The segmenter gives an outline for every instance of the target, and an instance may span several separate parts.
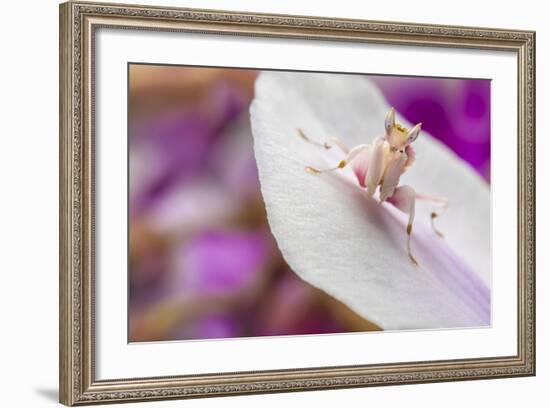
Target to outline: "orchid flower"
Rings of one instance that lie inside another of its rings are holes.
[[[366,77],[337,74],[263,72],[256,81],[255,97],[251,106],[251,120],[256,160],[270,228],[287,263],[302,279],[344,303],[357,313],[386,330],[474,327],[489,325],[491,316],[490,275],[490,194],[488,186],[471,168],[447,148],[417,126],[413,126],[392,110],[379,91]],[[438,227],[444,234],[443,239],[432,226],[435,203],[419,201],[415,207],[413,231],[406,226],[411,224],[410,210],[399,203],[403,192],[416,197],[444,197],[450,204],[444,216],[438,218]],[[383,143],[398,156],[399,172],[385,186],[380,175],[368,170],[382,168],[364,159],[379,160],[371,154]],[[410,242],[403,239],[404,231],[410,232]],[[411,186],[403,191],[396,184]],[[324,173],[316,178],[312,173]],[[411,262],[411,251],[416,262]]]

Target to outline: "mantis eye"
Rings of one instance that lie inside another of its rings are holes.
[[[419,136],[422,124],[423,123],[418,123],[408,132],[407,139],[405,143],[406,146],[412,144],[418,137]]]
[[[391,134],[391,132],[395,125],[395,111],[393,107],[392,107],[386,116],[385,121],[385,127],[386,133],[387,135]]]

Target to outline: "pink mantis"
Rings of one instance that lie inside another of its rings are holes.
[[[440,236],[443,235],[435,228],[434,221],[448,206],[447,199],[417,194],[411,186],[405,185],[399,186],[400,176],[413,165],[416,156],[412,144],[419,136],[422,124],[418,123],[410,130],[395,122],[395,111],[392,107],[385,118],[385,135],[374,140],[372,144],[360,144],[350,149],[340,140],[336,138],[331,138],[323,144],[309,138],[302,130],[298,128],[298,133],[302,138],[310,143],[329,149],[336,146],[346,155],[334,168],[320,169],[310,166],[305,167],[307,171],[315,175],[339,170],[351,165],[360,187],[365,188],[367,193],[371,197],[379,190],[379,202],[388,202],[401,211],[409,215],[406,231],[408,256],[415,266],[419,264],[412,254],[410,241],[415,213],[415,200],[424,200],[434,202],[440,205],[439,210],[431,212],[431,224],[434,231]]]

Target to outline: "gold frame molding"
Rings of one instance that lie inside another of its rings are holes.
[[[535,375],[535,32],[526,31],[296,16],[259,14],[206,10],[76,2],[60,4],[60,330],[59,335],[60,369],[60,402],[70,405],[293,391],[524,376]],[[432,46],[511,51],[517,54],[518,82],[518,346],[517,355],[486,358],[300,369],[184,376],[99,380],[95,379],[94,320],[94,82],[93,54],[95,30],[101,27],[128,29],[210,33],[232,35],[372,42],[387,44]]]

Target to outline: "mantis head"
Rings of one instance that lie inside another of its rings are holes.
[[[419,135],[421,129],[422,123],[418,123],[410,130],[395,122],[395,111],[392,107],[385,118],[385,138],[393,151],[401,150],[414,142]]]

